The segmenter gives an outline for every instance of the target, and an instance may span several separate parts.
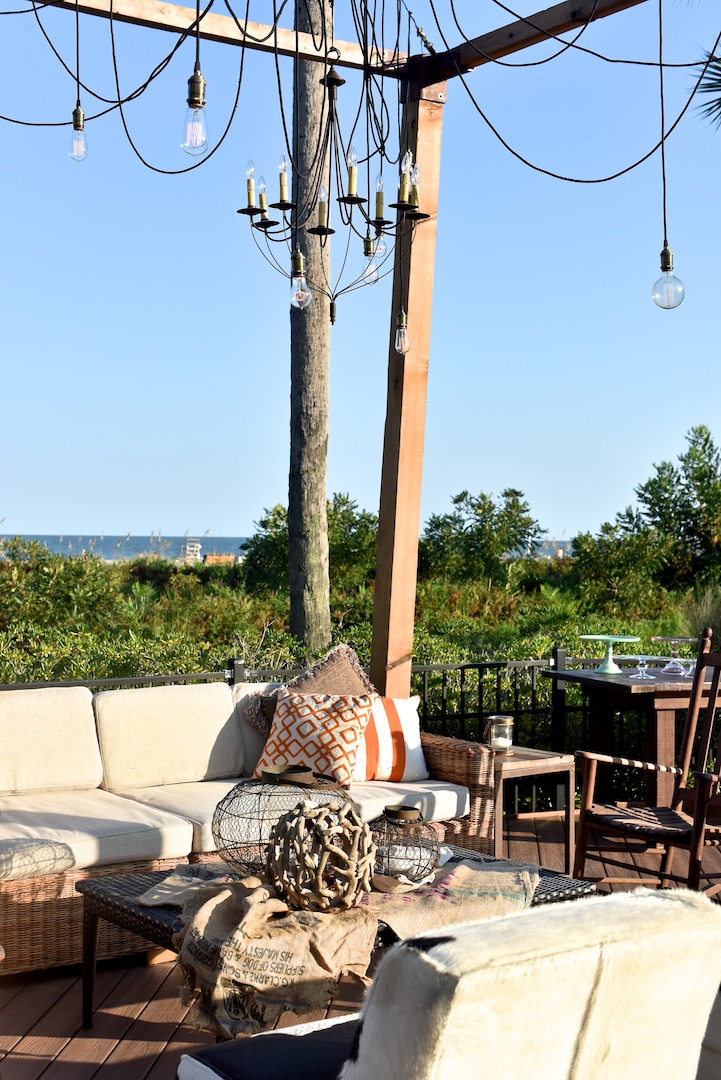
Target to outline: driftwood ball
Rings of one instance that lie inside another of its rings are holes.
[[[349,908],[359,903],[363,892],[369,892],[375,852],[370,828],[364,823],[351,802],[315,806],[309,801],[288,812],[274,827],[268,857],[268,877],[279,894],[291,907],[317,911]]]

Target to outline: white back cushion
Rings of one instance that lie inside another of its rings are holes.
[[[102,765],[95,728],[91,691],[85,687],[49,687],[43,688],[0,692],[0,794],[24,793],[43,791],[98,788],[102,779]]]
[[[95,695],[93,701],[104,771],[103,786],[109,790],[124,791],[133,788],[239,776],[243,773],[244,752],[231,689],[225,682],[106,691]]]

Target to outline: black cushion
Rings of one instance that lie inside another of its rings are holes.
[[[336,1080],[345,1061],[350,1057],[360,1020],[356,1018],[297,1036],[286,1035],[279,1031],[256,1037],[244,1037],[219,1043],[196,1052],[192,1056],[226,1080],[259,1080],[263,1077],[271,1077],[275,1080]]]

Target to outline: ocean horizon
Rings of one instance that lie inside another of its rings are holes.
[[[181,558],[191,541],[200,544],[200,558],[213,554],[233,554],[237,557],[241,554],[240,547],[249,538],[245,537],[183,536],[165,536],[160,533],[152,533],[148,536],[129,533],[123,536],[99,534],[89,535],[67,533],[63,534],[6,534],[2,539],[2,543],[16,536],[22,540],[38,542],[51,553],[71,557],[93,555],[105,561],[126,561],[141,557],[158,557],[173,560]]]

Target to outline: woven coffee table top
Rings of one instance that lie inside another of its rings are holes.
[[[173,939],[182,927],[178,908],[159,906],[147,907],[137,903],[137,897],[167,876],[168,871],[160,870],[105,876],[79,881],[75,888],[83,894],[87,912],[119,925],[160,946],[173,950]],[[597,888],[591,883],[574,879],[540,868],[540,880],[533,897],[532,906],[574,899],[595,894]],[[507,861],[451,845],[455,855],[449,862],[471,859],[486,863],[501,863]]]

